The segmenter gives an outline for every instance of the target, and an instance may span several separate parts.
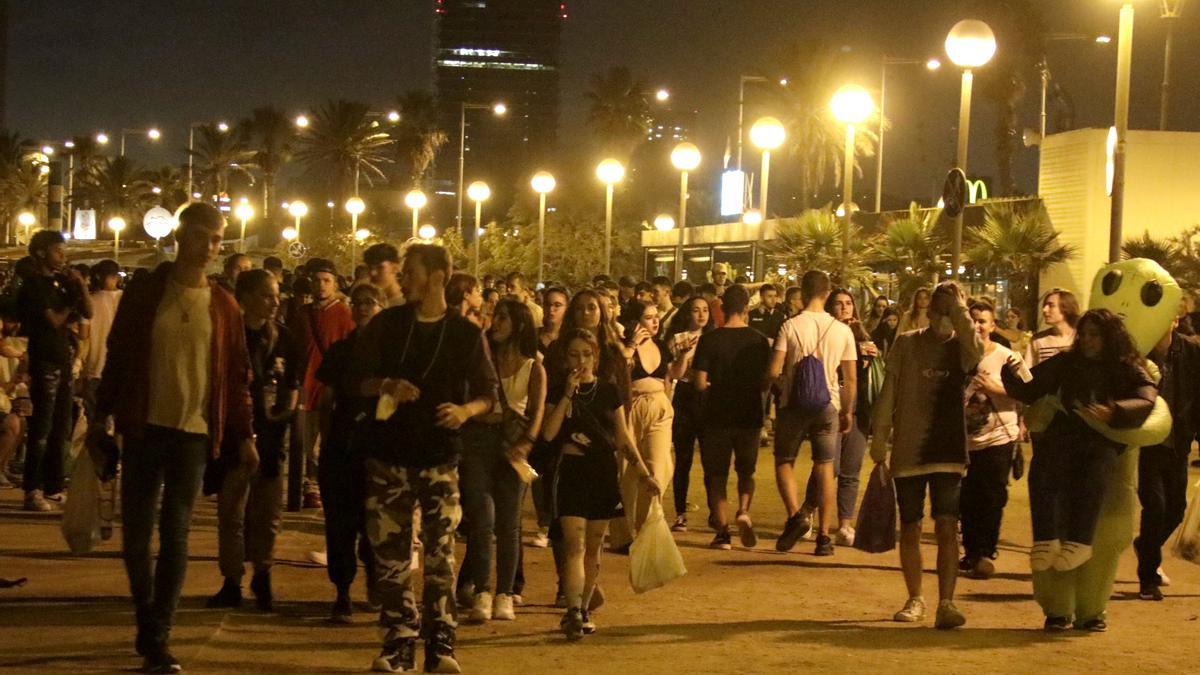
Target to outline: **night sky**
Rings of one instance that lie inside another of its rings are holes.
[[[162,127],[165,147],[152,148],[143,140],[131,140],[128,153],[142,163],[182,161],[188,122],[238,118],[268,102],[294,112],[338,96],[367,101],[385,110],[400,90],[431,87],[432,2],[421,0],[42,0],[11,3],[8,127],[32,138],[59,138],[105,128],[115,138],[118,128]],[[651,87],[666,86],[673,92],[673,104],[699,110],[695,139],[705,153],[705,169],[718,169],[728,136],[735,135],[738,74],[771,69],[790,44],[819,36],[844,46],[856,64],[846,75],[867,87],[878,87],[878,56],[943,57],[941,42],[972,0],[570,0],[563,34],[560,142],[579,147],[586,110],[582,95],[591,74],[612,65],[630,65]],[[933,194],[953,155],[959,79],[950,67],[934,75],[913,67],[889,72],[888,114],[894,125],[889,137],[885,191],[921,199]],[[1104,48],[1089,42],[1055,42],[1049,48],[1051,70],[1076,99],[1078,127],[1111,125],[1116,44]],[[1131,127],[1156,127],[1164,31],[1156,0],[1137,0]],[[1200,40],[1200,6],[1189,6],[1177,29],[1173,129],[1200,131]],[[1050,32],[1116,35],[1119,3],[1115,0],[1042,0]],[[996,121],[990,106],[977,97],[972,132],[971,174],[993,174],[992,129]],[[1020,149],[1017,177],[1023,190],[1035,189],[1036,149]],[[1032,81],[1021,118],[1022,126],[1037,127],[1037,84]]]

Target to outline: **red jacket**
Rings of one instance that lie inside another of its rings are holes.
[[[131,282],[125,290],[108,339],[108,355],[97,396],[97,421],[113,414],[117,433],[137,437],[143,433],[148,413],[151,343],[155,318],[166,289],[172,262],[162,264],[143,280]],[[212,324],[212,346],[210,364],[210,395],[208,423],[213,457],[218,456],[224,441],[230,448],[253,436],[251,395],[249,387],[251,376],[242,315],[235,298],[216,282],[210,281],[211,299],[209,312]]]
[[[348,336],[355,328],[351,310],[347,302],[338,297],[322,309],[314,303],[305,304],[297,314],[295,334],[303,348],[306,366],[302,380],[303,394],[300,402],[305,410],[317,410],[324,385],[315,377],[325,353],[332,345]]]

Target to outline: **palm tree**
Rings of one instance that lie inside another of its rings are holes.
[[[357,191],[357,183],[360,176],[373,186],[373,180],[386,178],[381,166],[392,161],[387,152],[393,140],[368,114],[370,109],[367,104],[343,100],[327,101],[311,119],[308,127],[301,133],[296,158],[304,164],[310,176],[328,176],[332,195],[337,203],[343,203],[353,190]]]
[[[274,213],[273,208],[276,203],[276,183],[279,172],[292,157],[295,132],[292,121],[283,112],[272,106],[264,106],[253,110],[250,117],[240,123],[251,154],[251,161],[262,176],[262,218],[268,223]]]
[[[147,183],[159,204],[169,210],[173,211],[188,200],[186,179],[183,173],[179,168],[168,165],[164,165],[155,170],[148,170],[142,174],[141,179]]]
[[[221,131],[215,124],[206,124],[196,128],[197,132],[193,149],[187,150],[193,158],[196,181],[200,192],[210,195],[228,193],[230,176],[239,175],[253,181],[253,175],[250,171],[252,164],[253,152],[247,147],[245,128],[236,127],[228,131]]]
[[[91,163],[75,188],[77,199],[83,208],[96,208],[100,223],[113,216],[120,216],[131,222],[141,215],[142,211],[155,203],[157,196],[152,192],[153,185],[146,179],[146,175],[127,157],[101,157]]]
[[[17,178],[25,173],[21,166],[29,164],[25,158],[29,143],[18,134],[0,131],[0,216],[5,224],[5,243],[9,241],[11,233],[11,223],[24,202],[23,190],[19,189],[21,181]],[[39,177],[41,173],[35,172]]]
[[[641,80],[636,78],[628,67],[618,66],[592,75],[589,89],[584,95],[589,104],[587,123],[596,135],[605,151],[616,155],[623,161],[629,157],[639,144],[645,140],[651,124],[646,84]]]
[[[917,203],[911,203],[907,216],[889,223],[881,236],[873,242],[869,256],[881,271],[886,271],[896,274],[899,279],[900,295],[904,297],[914,292],[918,288],[936,280],[940,272],[944,270],[948,244],[947,239],[937,226],[941,213],[940,209],[922,209]]]
[[[1200,229],[1195,227],[1184,231],[1173,237],[1165,239],[1154,239],[1145,231],[1141,237],[1124,241],[1122,245],[1122,253],[1125,258],[1147,258],[1159,263],[1185,289],[1196,288],[1200,281],[1200,259],[1197,255],[1193,239]]]
[[[768,244],[769,252],[784,259],[790,268],[796,271],[798,275],[810,270],[821,270],[829,272],[833,276],[836,283],[842,286],[868,286],[872,273],[866,263],[866,254],[870,249],[870,241],[864,239],[860,228],[852,223],[850,256],[848,261],[846,279],[840,278],[844,224],[842,219],[836,217],[830,204],[820,209],[808,209],[798,216],[780,220],[775,239]]]
[[[407,186],[419,187],[429,166],[433,161],[441,147],[448,141],[448,134],[439,126],[437,110],[432,95],[425,91],[413,90],[401,94],[397,99],[401,119],[392,132],[395,154],[404,171],[402,178]]]
[[[1008,278],[1014,304],[1029,312],[1026,316],[1035,316],[1039,280],[1043,271],[1052,266],[1066,261],[1076,254],[1076,247],[1061,242],[1043,203],[1038,202],[1036,206],[1018,208],[1005,201],[985,205],[985,218],[982,226],[968,231],[965,257],[971,264],[991,270],[994,275]]]

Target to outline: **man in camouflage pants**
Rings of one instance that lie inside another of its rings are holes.
[[[373,426],[367,463],[367,533],[375,552],[378,595],[382,603],[380,622],[383,650],[373,663],[373,671],[400,672],[414,670],[416,638],[425,637],[425,672],[461,673],[454,651],[455,630],[453,535],[461,517],[458,464],[461,453],[460,426],[472,417],[490,411],[497,401],[497,380],[481,329],[460,316],[447,312],[444,288],[450,273],[449,257],[440,246],[416,244],[406,250],[401,276],[406,305],[384,310],[362,329],[352,367],[361,395],[382,398]],[[419,616],[412,581],[413,510],[421,507],[421,540],[424,551],[423,610]]]

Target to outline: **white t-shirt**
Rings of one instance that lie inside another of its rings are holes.
[[[152,331],[150,363],[150,387],[147,423],[200,435],[208,433],[208,409],[210,393],[210,372],[212,332],[213,328],[210,314],[211,290],[207,285],[201,288],[186,287],[171,281],[157,310]]]
[[[100,290],[92,293],[93,314],[90,321],[91,326],[87,356],[83,369],[84,376],[90,379],[97,379],[101,378],[107,355],[107,340],[110,333],[117,308],[123,291],[118,290],[112,291]]]
[[[971,378],[964,393],[965,409],[968,434],[968,449],[973,451],[1017,441],[1019,436],[1017,401],[1007,396],[991,395],[979,389]],[[977,367],[978,372],[997,382],[1001,379],[1001,371],[1013,352],[1001,345],[995,345],[992,352],[984,355]]]
[[[806,310],[784,322],[774,343],[774,350],[788,353],[785,362],[783,392],[780,405],[787,406],[791,387],[791,382],[796,363],[814,352],[822,361],[833,407],[840,412],[840,389],[837,373],[842,361],[857,361],[856,343],[851,329],[825,312],[815,312]]]

